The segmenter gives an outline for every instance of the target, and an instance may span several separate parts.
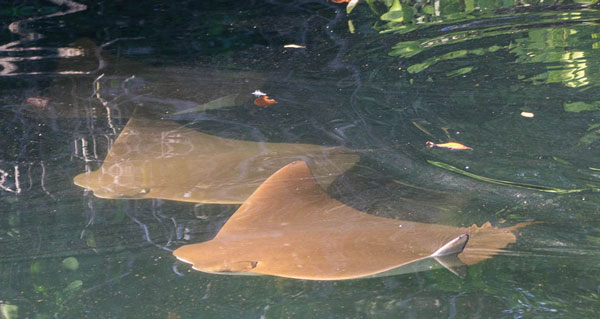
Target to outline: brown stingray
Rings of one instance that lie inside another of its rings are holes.
[[[425,260],[435,260],[451,270],[458,264],[472,265],[489,258],[516,239],[512,231],[523,225],[502,229],[485,224],[481,227],[473,226],[465,228],[405,221],[378,217],[360,212],[329,197],[316,182],[305,162],[299,161],[285,166],[264,182],[227,222],[212,240],[203,243],[181,246],[173,254],[182,261],[193,264],[194,269],[209,273],[230,274],[260,274],[311,280],[340,280],[373,276],[386,273]]]
[[[114,199],[119,198],[154,198],[201,203],[243,203],[269,176],[282,167],[296,160],[306,160],[313,169],[319,183],[326,187],[339,175],[354,165],[360,159],[357,154],[344,147],[332,147],[304,144],[257,142],[222,138],[206,134],[184,127],[177,122],[131,118],[109,151],[102,165],[98,170],[78,175],[73,179],[76,185],[92,190],[97,197]]]

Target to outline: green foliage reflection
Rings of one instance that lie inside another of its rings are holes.
[[[600,31],[596,26],[588,25],[596,20],[596,11],[585,6],[557,11],[555,2],[551,3],[540,1],[486,1],[482,0],[456,1],[426,1],[368,0],[369,7],[379,18],[374,27],[378,32],[404,35],[403,40],[395,44],[389,54],[407,59],[411,65],[407,67],[409,73],[419,73],[442,61],[459,60],[470,55],[479,56],[502,49],[515,56],[514,62],[521,64],[543,63],[546,70],[523,76],[522,80],[535,84],[560,83],[568,87],[579,88],[593,83],[597,74],[590,72],[597,69],[597,63],[591,58],[600,45],[598,38]],[[436,48],[444,48],[445,53],[436,54],[419,61],[416,57],[424,52]],[[455,76],[467,70],[463,69],[449,72],[447,76]],[[576,2],[585,5],[595,4],[597,0]],[[564,5],[572,1],[558,1]]]

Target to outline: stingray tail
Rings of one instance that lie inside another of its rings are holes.
[[[502,229],[511,232],[517,230],[521,228],[526,227],[533,225],[542,224],[547,224],[551,222],[537,221],[533,221],[531,222],[525,222],[519,223],[510,227],[504,228]]]

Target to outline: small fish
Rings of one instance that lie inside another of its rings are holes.
[[[453,150],[473,150],[473,148],[464,145],[456,142],[450,142],[441,144],[437,144],[430,141],[426,141],[427,148],[439,147],[440,148],[445,148]]]
[[[266,93],[263,92],[259,90],[255,90],[252,94],[253,95],[256,97],[266,96]]]
[[[258,106],[267,107],[279,103],[274,99],[270,98],[266,95],[262,95],[264,96],[257,97],[254,101],[254,104]]]
[[[346,3],[350,1],[351,0],[330,0],[334,3]]]
[[[303,45],[293,44],[287,44],[282,47],[287,48],[305,49],[307,47]]]

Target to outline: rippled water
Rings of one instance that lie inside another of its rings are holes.
[[[28,1],[0,7],[0,137],[0,308],[3,318],[284,318],[326,317],[353,318],[465,318],[594,317],[600,308],[600,250],[598,141],[600,137],[599,13],[595,1],[577,1],[571,4],[519,3],[483,1],[362,1],[347,15],[346,5],[323,1],[175,2],[153,1],[143,5],[110,1],[81,2],[56,1]],[[197,272],[174,258],[170,251],[182,245],[210,240],[239,206],[235,204],[198,204],[158,199],[102,199],[72,183],[76,175],[98,169],[132,114],[180,124],[204,134],[243,141],[341,146],[357,151],[361,160],[333,182],[326,192],[346,205],[382,217],[462,227],[488,222],[504,227],[527,221],[543,222],[518,230],[517,241],[496,257],[469,267],[464,279],[444,269],[388,277],[339,281],[309,281],[266,276],[223,276]],[[455,141],[473,148],[470,152],[425,147],[428,140],[438,144]],[[266,108],[254,105],[252,91],[262,90],[279,103]],[[177,113],[216,100],[207,111]],[[298,44],[306,48],[285,48],[286,44]]]

